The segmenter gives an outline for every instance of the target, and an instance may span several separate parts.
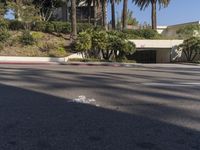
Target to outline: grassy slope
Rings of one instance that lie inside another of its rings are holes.
[[[37,42],[33,45],[26,46],[20,43],[19,38],[19,36],[23,33],[20,31],[10,31],[11,38],[10,36],[9,40],[5,43],[1,45],[4,47],[0,49],[0,55],[3,56],[47,56],[60,57],[69,55],[69,53],[66,48],[70,43],[68,36],[69,35],[55,35],[46,33],[38,32],[31,32],[34,37],[35,37]]]

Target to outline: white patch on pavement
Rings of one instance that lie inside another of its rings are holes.
[[[175,87],[190,86],[200,86],[200,83],[142,83],[143,85],[152,86],[162,86],[171,87]]]
[[[88,98],[84,95],[82,95],[78,96],[78,97],[73,99],[72,102],[79,103],[89,104],[93,104],[98,107],[101,105],[96,104],[96,100],[93,98]]]

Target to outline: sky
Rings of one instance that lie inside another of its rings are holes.
[[[158,25],[171,25],[189,22],[198,21],[200,20],[200,0],[171,0],[171,1],[168,7],[166,8],[161,8],[160,11],[158,7],[157,15]],[[134,15],[139,22],[139,23],[143,23],[146,22],[149,24],[151,24],[151,7],[148,8],[143,11],[142,11],[136,6],[132,3],[132,0],[129,0],[128,7],[128,9],[132,10]],[[116,17],[121,15],[122,7],[122,3],[118,4],[120,5],[116,5]],[[111,18],[110,7],[110,4],[108,4],[108,22]],[[7,16],[7,18],[13,18],[13,17],[10,12]]]
[[[158,25],[171,25],[183,23],[187,22],[198,21],[200,20],[200,0],[171,0],[171,1],[168,7],[166,8],[161,8],[159,11],[159,7],[157,13]],[[132,10],[134,14],[134,17],[141,23],[147,22],[147,23],[151,24],[151,7],[148,8],[143,11],[142,11],[136,6],[132,3],[132,0],[129,0],[128,7],[128,9]],[[120,4],[116,6],[116,11],[118,11],[119,16],[121,13],[122,7],[122,3],[120,3]],[[108,18],[110,21],[110,5],[108,5]]]

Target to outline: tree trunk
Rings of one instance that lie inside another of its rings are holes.
[[[89,0],[88,5],[88,23],[91,23],[91,6],[92,0]]]
[[[77,27],[76,12],[76,0],[71,0],[71,26],[72,30],[71,37],[72,39],[76,39],[77,35]]]
[[[93,7],[94,11],[94,26],[97,26],[97,11],[96,0],[93,0],[93,5],[94,9]]]
[[[107,1],[106,0],[102,0],[102,25],[106,30],[107,28]]]
[[[116,28],[115,17],[115,0],[111,0],[111,5],[112,19],[112,29],[115,29]]]
[[[152,3],[152,29],[156,30],[157,28],[157,15],[156,4],[156,0],[153,0]]]
[[[66,21],[67,21],[71,20],[69,18],[69,5],[68,7],[69,2],[70,1],[66,0]]]
[[[124,0],[123,3],[123,8],[122,21],[122,29],[126,29],[127,27],[127,13],[128,9],[127,11],[128,0]]]

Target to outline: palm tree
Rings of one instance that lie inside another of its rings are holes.
[[[98,0],[96,1],[97,0],[93,0],[94,14],[94,26],[97,26],[97,8]]]
[[[71,37],[72,39],[76,39],[77,35],[77,27],[76,12],[76,0],[71,0],[71,26],[72,30]]]
[[[101,0],[102,10],[102,25],[106,30],[107,28],[107,0]]]
[[[127,6],[128,4],[128,0],[123,0],[123,6],[122,19],[122,29],[126,29],[127,25],[127,12],[128,10]]]
[[[115,29],[116,28],[115,17],[115,0],[110,0],[111,6],[111,16],[112,20],[111,18],[112,22],[112,29]]]
[[[133,0],[133,3],[134,1],[136,5],[140,7],[141,11],[142,10],[149,6],[150,4],[152,7],[152,29],[157,29],[157,11],[156,6],[158,2],[160,8],[163,7],[167,7],[170,2],[170,0]]]

